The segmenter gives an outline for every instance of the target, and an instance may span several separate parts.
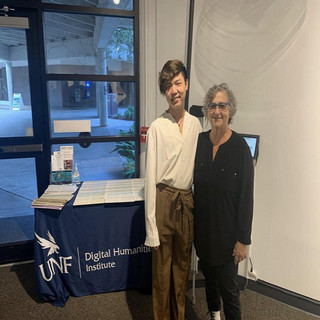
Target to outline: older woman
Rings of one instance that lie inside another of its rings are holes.
[[[205,96],[203,110],[205,116],[211,124],[211,130],[200,133],[196,152],[194,178],[195,222],[195,248],[200,261],[200,268],[205,278],[206,294],[208,309],[208,319],[220,319],[220,297],[223,302],[223,308],[226,319],[241,319],[241,314],[238,288],[237,283],[238,263],[247,257],[247,247],[251,242],[251,232],[253,209],[253,163],[249,148],[243,138],[228,127],[236,111],[236,100],[232,92],[225,83],[211,87]]]

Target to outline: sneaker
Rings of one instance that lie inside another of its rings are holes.
[[[207,318],[205,319],[210,320],[221,320],[220,315],[220,311],[209,311],[207,315]]]

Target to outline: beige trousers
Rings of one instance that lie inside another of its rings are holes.
[[[194,204],[191,190],[186,191],[177,189],[161,184],[157,186],[156,201],[156,218],[160,241],[160,245],[158,249],[153,249],[152,254],[152,285],[154,320],[185,320],[185,303],[187,284],[191,260],[191,254],[193,238],[193,212]]]

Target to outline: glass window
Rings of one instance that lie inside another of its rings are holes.
[[[23,158],[21,159],[1,159],[0,162],[0,243],[6,243],[30,240],[33,239],[34,221],[34,210],[31,206],[32,201],[37,197],[37,189],[35,163],[34,158]]]
[[[94,7],[106,8],[111,9],[132,10],[133,10],[133,0],[103,0],[105,1],[97,0],[89,0],[91,1],[85,0],[42,0],[43,3],[49,3],[67,5],[87,6]]]
[[[138,133],[134,131],[140,120],[134,117],[137,113],[136,96],[137,82],[140,78],[134,72],[137,63],[134,45],[134,18],[111,14],[107,16],[87,14],[85,9],[81,14],[67,11],[65,7],[63,13],[50,11],[44,12],[43,18],[47,75],[47,91],[50,120],[50,133],[53,152],[63,145],[74,145],[74,159],[80,172],[82,181],[91,180],[109,180],[135,177],[135,163],[139,161],[135,151],[136,147],[135,143]],[[99,1],[99,6],[121,9],[132,7],[133,1],[120,1],[118,6],[112,1]],[[94,0],[89,2],[73,1],[68,3],[55,0],[54,4],[93,5],[98,4]],[[84,136],[85,142],[79,145],[68,138]],[[130,141],[122,142],[116,141],[121,134],[129,137]]]
[[[48,89],[49,103],[51,122],[51,133],[52,137],[67,137],[78,136],[80,132],[90,132],[91,136],[111,136],[120,135],[122,131],[128,132],[130,128],[134,127],[135,103],[135,84],[132,82],[106,82],[84,81],[48,81]],[[77,122],[74,120],[81,120]]]
[[[134,75],[134,61],[133,18],[106,17],[90,15],[68,14],[44,12],[44,21],[45,45],[47,73],[64,74],[88,74],[111,75]]]
[[[80,180],[83,181],[110,180],[128,178],[133,178],[135,173],[135,145],[134,141],[130,141],[126,142],[117,142],[97,143],[93,143],[86,148],[82,148],[79,144],[68,144],[68,146],[73,146],[74,162],[74,168],[76,164],[80,174]],[[52,145],[52,153],[60,150],[61,145]]]
[[[8,89],[7,74],[6,63],[4,62],[0,62],[0,98],[1,104],[3,104],[8,101],[9,101],[8,96]]]
[[[33,136],[33,132],[30,89],[29,82],[29,69],[27,56],[27,52],[25,30],[12,28],[4,28],[0,27],[0,32],[5,35],[5,42],[0,39],[0,43],[3,49],[0,54],[0,117],[1,121],[0,128],[0,137],[16,137]]]

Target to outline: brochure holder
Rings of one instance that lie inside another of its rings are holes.
[[[55,151],[51,157],[51,184],[68,184],[72,183],[73,167],[73,146],[61,146],[59,151]]]

